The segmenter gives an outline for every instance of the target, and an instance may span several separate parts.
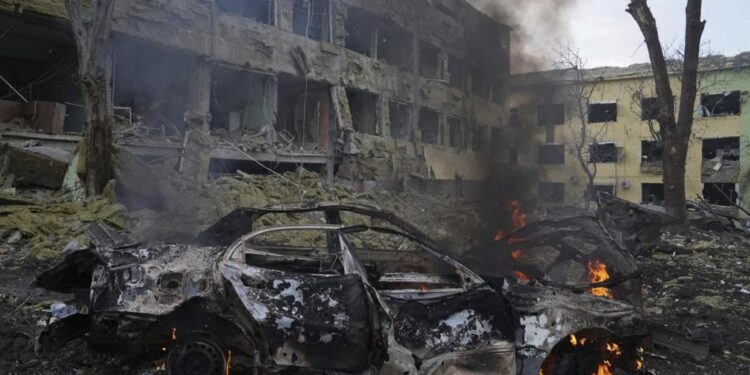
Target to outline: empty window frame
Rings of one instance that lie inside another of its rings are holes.
[[[504,89],[506,84],[504,80],[498,80],[493,84],[492,89],[492,100],[495,104],[502,105],[504,104]]]
[[[410,71],[412,67],[412,58],[413,54],[412,37],[407,31],[402,29],[391,22],[383,19],[378,21],[377,38],[377,58],[391,65],[399,67],[403,71]]]
[[[518,148],[514,147],[510,147],[509,149],[508,147],[508,162],[513,165],[518,164],[519,158],[519,153]]]
[[[614,196],[615,192],[615,185],[595,185],[591,187],[591,191],[588,197],[590,201],[594,202],[598,201],[599,193],[603,193],[608,194]]]
[[[725,137],[727,138],[703,139],[703,159],[712,160],[710,159],[733,160],[739,160],[740,156],[740,142],[739,137]]]
[[[723,206],[733,206],[737,204],[739,195],[737,189],[738,184],[732,183],[705,183],[702,192],[703,197],[708,203]]]
[[[502,149],[503,131],[504,130],[498,127],[491,127],[490,141],[490,145],[491,149],[496,151]]]
[[[356,8],[348,7],[348,14],[345,25],[346,34],[345,43],[345,47],[350,50],[372,57],[373,48],[372,47],[372,39],[375,28],[372,15]]]
[[[395,101],[389,101],[390,134],[392,138],[409,140],[410,136],[409,126],[411,115],[411,108],[409,105],[400,103]]]
[[[589,145],[589,163],[616,163],[618,160],[617,149],[615,143],[594,143]]]
[[[330,13],[330,0],[294,0],[293,11],[293,33],[300,35],[305,36],[311,39],[322,41],[329,41],[330,37],[331,14]]]
[[[521,123],[520,112],[519,108],[512,108],[510,109],[509,120],[509,124],[511,127],[515,127],[519,128],[521,127]]]
[[[462,148],[464,144],[464,122],[462,119],[450,116],[449,115],[447,121],[449,128],[449,146],[455,148]]]
[[[598,123],[617,122],[617,103],[613,102],[614,103],[595,103],[589,104],[588,109],[588,123]]]
[[[458,89],[463,90],[465,86],[465,63],[460,59],[456,57],[451,55],[449,58],[448,62],[449,84],[454,87]]]
[[[539,160],[540,164],[565,164],[565,158],[564,145],[560,144],[544,144],[539,146]]]
[[[656,141],[645,140],[641,142],[641,163],[661,163],[662,161],[663,150],[660,143]]]
[[[538,189],[538,197],[541,202],[550,203],[564,203],[564,197],[565,183],[557,183],[545,182],[539,184]]]
[[[368,92],[347,88],[346,91],[353,123],[354,130],[366,134],[376,134],[377,126],[377,96]]]
[[[477,96],[487,99],[491,98],[490,97],[492,86],[492,80],[487,78],[491,77],[489,73],[485,73],[480,69],[475,67],[471,70],[472,82],[472,93]]]
[[[650,121],[658,119],[659,111],[658,98],[654,97],[650,97],[648,98],[641,98],[641,120],[646,121]]]
[[[713,94],[701,94],[701,113],[702,117],[740,115],[740,91],[728,91],[723,93]]]
[[[421,137],[422,143],[436,145],[440,143],[440,115],[436,112],[422,107],[419,112],[419,129],[421,133]]]
[[[237,15],[251,19],[257,22],[273,25],[275,24],[275,0],[217,0],[216,3],[219,11]]]
[[[642,203],[651,203],[658,204],[664,201],[664,185],[661,183],[641,183]]]
[[[565,109],[564,104],[548,104],[544,105],[539,105],[537,108],[537,117],[539,126],[546,126],[549,121],[549,125],[557,125],[564,124],[565,120]]]
[[[212,98],[210,108],[212,118],[211,127],[212,132],[220,133],[224,132],[228,134],[239,133],[258,132],[268,121],[270,108],[267,107],[266,88],[266,81],[271,77],[240,70],[236,70],[219,67],[214,67],[212,71]]]
[[[423,77],[437,79],[441,79],[441,65],[440,50],[437,48],[427,43],[421,42],[419,45],[419,74]]]
[[[476,151],[481,151],[485,144],[485,138],[487,133],[488,125],[478,125],[474,124],[472,131],[473,130],[471,142],[471,148]]]

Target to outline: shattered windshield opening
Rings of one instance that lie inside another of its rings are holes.
[[[464,282],[458,269],[454,266],[432,254],[425,245],[411,237],[396,230],[384,227],[375,227],[355,226],[342,229],[342,235],[363,265],[367,274],[367,280],[381,292],[393,292],[393,296],[403,293],[418,293],[438,292],[447,294],[465,291]]]

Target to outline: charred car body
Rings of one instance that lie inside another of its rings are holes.
[[[513,374],[564,373],[574,368],[587,372],[590,366],[566,367],[543,361],[580,328],[603,328],[590,334],[591,341],[607,342],[632,349],[608,330],[612,324],[627,325],[637,319],[637,310],[628,303],[577,294],[547,286],[511,285],[498,278],[489,283],[442,251],[438,245],[409,224],[383,211],[361,206],[319,205],[236,210],[199,235],[191,244],[131,245],[92,248],[71,253],[61,265],[37,277],[37,285],[57,292],[76,292],[80,312],[51,326],[44,338],[47,343],[64,338],[74,326],[85,327],[93,345],[134,350],[131,354],[163,358],[169,374],[225,374],[230,367],[233,373],[296,370],[317,373],[443,374]],[[303,225],[259,225],[275,214],[302,219]],[[638,371],[636,352],[623,349],[621,370]],[[604,349],[590,349],[591,355],[605,360]],[[555,355],[556,361],[570,361],[571,356]],[[577,325],[566,324],[566,319],[576,316]],[[586,303],[570,304],[572,298],[582,298]]]

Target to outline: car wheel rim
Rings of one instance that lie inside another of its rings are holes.
[[[171,349],[167,359],[167,370],[170,375],[223,375],[225,371],[226,360],[224,355],[219,346],[209,341],[202,340],[198,341],[193,341],[183,344],[179,344]]]

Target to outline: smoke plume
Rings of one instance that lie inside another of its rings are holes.
[[[468,0],[476,8],[503,23],[513,28],[511,44],[511,68],[514,73],[518,73],[550,68],[550,60],[555,49],[569,39],[570,13],[579,0]]]

